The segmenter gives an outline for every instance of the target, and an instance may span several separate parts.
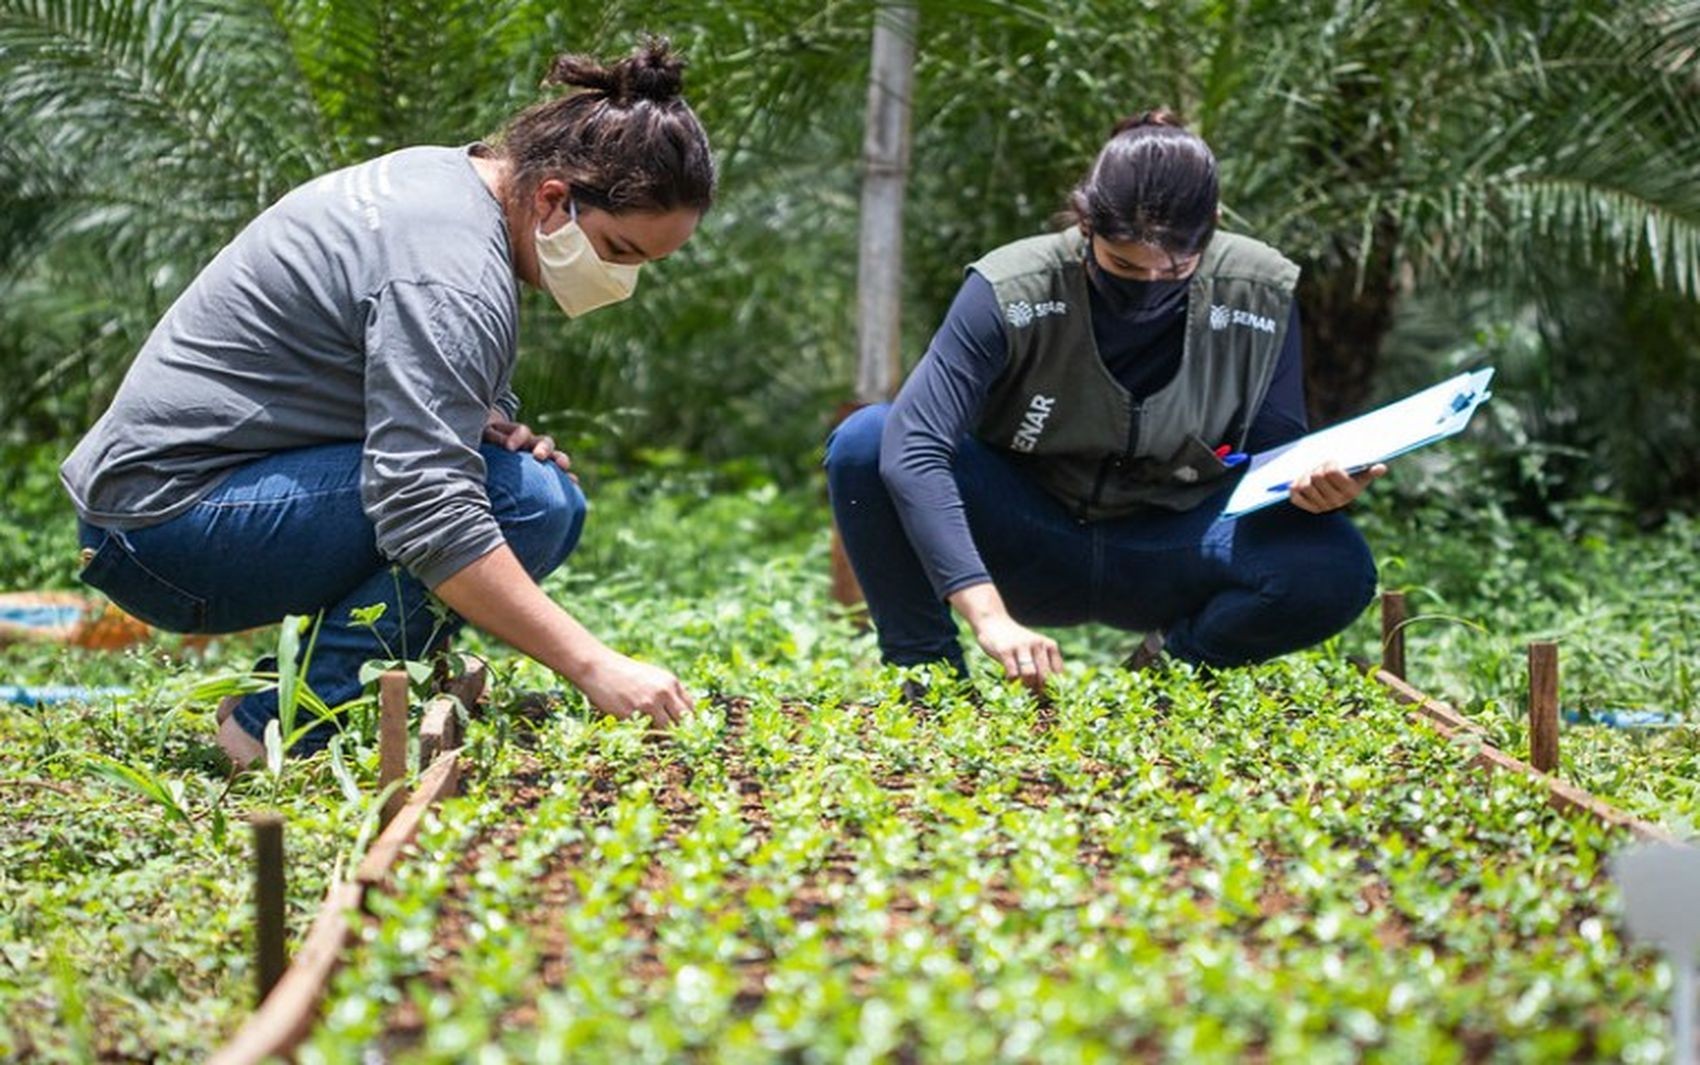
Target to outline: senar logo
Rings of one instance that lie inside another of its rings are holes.
[[[1007,321],[1016,328],[1026,327],[1037,319],[1066,313],[1066,301],[1058,300],[1042,301],[1037,304],[1022,300],[1006,304],[1005,312]]]
[[[1226,330],[1230,324],[1243,326],[1273,335],[1276,331],[1275,319],[1241,309],[1212,304],[1209,309],[1209,326],[1214,331]]]
[[[1021,425],[1014,434],[1011,444],[1013,451],[1030,452],[1036,448],[1040,436],[1055,404],[1055,398],[1036,393],[1031,399]]]

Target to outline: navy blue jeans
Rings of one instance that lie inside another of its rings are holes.
[[[165,630],[186,633],[225,633],[276,623],[287,614],[324,615],[306,681],[332,707],[359,695],[358,669],[367,660],[397,656],[422,658],[460,628],[461,620],[441,607],[434,611],[427,589],[407,571],[381,556],[360,499],[361,444],[351,442],[283,451],[241,466],[187,512],[160,524],[121,532],[80,523],[81,546],[95,551],[80,577],[134,616]],[[539,580],[559,566],[577,545],[588,507],[581,491],[554,463],[484,444],[487,494],[507,542],[531,576]],[[275,691],[247,695],[235,711],[238,722],[257,739],[277,713]],[[352,624],[349,611],[381,603],[387,607],[374,630]],[[312,750],[327,741],[332,730],[323,727],[304,739],[299,749]]]
[[[1094,621],[1130,631],[1164,630],[1166,652],[1189,662],[1224,667],[1260,661],[1320,642],[1351,624],[1372,598],[1377,580],[1373,560],[1363,537],[1342,513],[1315,515],[1285,503],[1227,521],[1216,520],[1229,489],[1184,513],[1152,509],[1126,518],[1084,523],[992,449],[969,437],[960,442],[954,470],[972,536],[994,583],[1018,623],[1058,627]],[[963,669],[962,651],[950,609],[934,592],[907,537],[879,472],[880,439],[888,408],[879,405],[858,411],[835,431],[827,447],[826,466],[832,505],[848,556],[864,592],[885,660],[898,666],[944,661]]]

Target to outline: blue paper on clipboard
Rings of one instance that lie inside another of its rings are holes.
[[[1220,516],[1229,519],[1288,499],[1288,484],[1330,460],[1353,473],[1460,432],[1480,405],[1491,396],[1488,386],[1495,371],[1488,368],[1467,372],[1371,412],[1308,435],[1280,447],[1251,456],[1247,469]]]

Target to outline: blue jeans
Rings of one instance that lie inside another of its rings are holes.
[[[323,616],[307,677],[311,689],[333,707],[360,694],[358,670],[365,661],[397,655],[419,659],[443,644],[462,622],[450,613],[434,614],[427,589],[407,571],[382,557],[360,499],[361,444],[349,442],[282,451],[239,467],[188,511],[156,526],[120,531],[79,523],[81,545],[95,552],[80,577],[134,616],[169,632],[226,633],[274,623],[289,614]],[[559,566],[577,545],[588,507],[580,489],[554,464],[485,444],[486,492],[507,542],[531,577],[539,580]],[[234,713],[241,726],[257,740],[278,712],[275,690],[245,696]],[[381,603],[387,606],[375,629],[351,625],[350,610]],[[306,736],[297,750],[316,750],[333,732],[327,725]]]
[[[1084,523],[993,449],[972,438],[961,440],[953,469],[975,545],[1013,617],[1021,624],[1058,627],[1093,621],[1128,630],[1164,630],[1167,653],[1196,664],[1230,666],[1265,660],[1321,641],[1347,627],[1369,603],[1377,583],[1374,562],[1362,536],[1342,513],[1315,515],[1285,503],[1227,521],[1216,521],[1229,489],[1186,512],[1151,509],[1128,517]],[[880,437],[889,408],[882,405],[861,409],[838,428],[827,443],[826,468],[832,505],[848,556],[864,592],[885,661],[901,666],[944,661],[966,673],[954,620],[947,605],[933,592],[879,473]]]

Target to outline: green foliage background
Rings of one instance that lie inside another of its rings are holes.
[[[1461,703],[1507,750],[1523,753],[1520,656],[1531,637],[1563,639],[1567,710],[1645,709],[1692,722],[1695,520],[1676,516],[1642,538],[1625,521],[1693,507],[1700,490],[1697,264],[1700,260],[1700,2],[1481,3],[1351,0],[923,0],[906,255],[906,353],[918,357],[970,258],[1045,225],[1117,116],[1158,103],[1181,109],[1222,156],[1228,222],[1301,260],[1313,408],[1325,420],[1464,366],[1498,365],[1498,393],[1474,441],[1413,458],[1360,511],[1389,586],[1411,593],[1414,680]],[[693,59],[688,88],[723,161],[724,198],[683,256],[648,271],[635,302],[570,325],[534,293],[527,305],[521,382],[530,419],[573,442],[598,508],[593,534],[550,591],[621,648],[676,668],[703,691],[739,682],[820,695],[889,698],[897,678],[873,669],[871,642],[826,608],[827,534],[819,493],[799,486],[851,378],[858,172],[871,15],[870,0],[722,0],[556,4],[530,0],[0,0],[0,568],[0,588],[70,585],[75,539],[53,472],[58,456],[99,413],[149,329],[201,266],[268,202],[315,174],[407,144],[468,142],[538,98],[537,80],[555,51],[624,52],[644,29],[670,34]],[[0,654],[9,681],[127,686],[131,694],[0,715],[10,819],[1,824],[0,1053],[193,1055],[248,1008],[241,812],[281,806],[292,821],[294,927],[353,855],[376,788],[368,705],[347,735],[346,765],[323,757],[227,784],[206,743],[213,711],[199,675],[243,666],[266,647],[237,639],[197,659],[169,642],[118,657],[23,646]],[[1694,730],[1610,731],[1566,726],[1563,776],[1640,814],[1686,831],[1700,809]],[[1546,978],[1544,953],[1510,980],[1559,991],[1525,1010],[1549,1039],[1572,1037],[1537,1009],[1582,1003],[1647,1060],[1662,1052],[1646,994],[1664,976],[1625,966],[1598,1000],[1593,978]],[[1100,670],[1126,649],[1127,635],[1088,628],[1062,634],[1081,694],[1103,682],[1132,707],[1139,682]],[[1370,617],[1319,652],[1259,676],[1311,678],[1343,652],[1374,653],[1378,635]],[[531,721],[504,705],[476,727],[481,760],[508,758]],[[499,691],[552,691],[561,683],[530,662],[497,656]],[[1540,876],[1517,875],[1512,912],[1539,915],[1555,896]],[[565,691],[545,744],[619,729],[575,730],[579,698]],[[1497,956],[1474,920],[1445,929],[1457,956]],[[1215,746],[1176,730],[1178,748],[1262,762],[1270,752]],[[1378,740],[1373,728],[1329,718],[1328,742]],[[143,772],[171,802],[100,771],[118,764]],[[636,463],[648,476],[610,480],[610,468]],[[714,737],[711,714],[681,741]]]
[[[1611,3],[1204,0],[1168,3],[929,0],[920,5],[913,178],[908,209],[906,353],[918,358],[967,261],[997,243],[1042,228],[1117,116],[1155,104],[1179,108],[1220,153],[1228,224],[1274,243],[1302,262],[1313,412],[1325,421],[1458,365],[1495,361],[1511,420],[1489,465],[1524,503],[1606,494],[1657,514],[1700,493],[1700,439],[1688,414],[1700,392],[1693,297],[1700,272],[1700,113],[1693,56],[1700,39],[1700,3],[1651,0]],[[670,34],[693,60],[687,86],[723,161],[724,199],[683,257],[649,271],[633,304],[569,325],[540,299],[529,303],[520,386],[532,420],[619,461],[657,452],[752,459],[787,480],[805,473],[852,375],[856,197],[872,4],[866,0],[425,3],[421,0],[0,0],[0,361],[14,385],[0,399],[0,431],[12,440],[70,441],[98,414],[153,322],[204,262],[264,205],[307,177],[405,144],[468,142],[538,98],[537,81],[554,51],[624,52],[644,29]]]

